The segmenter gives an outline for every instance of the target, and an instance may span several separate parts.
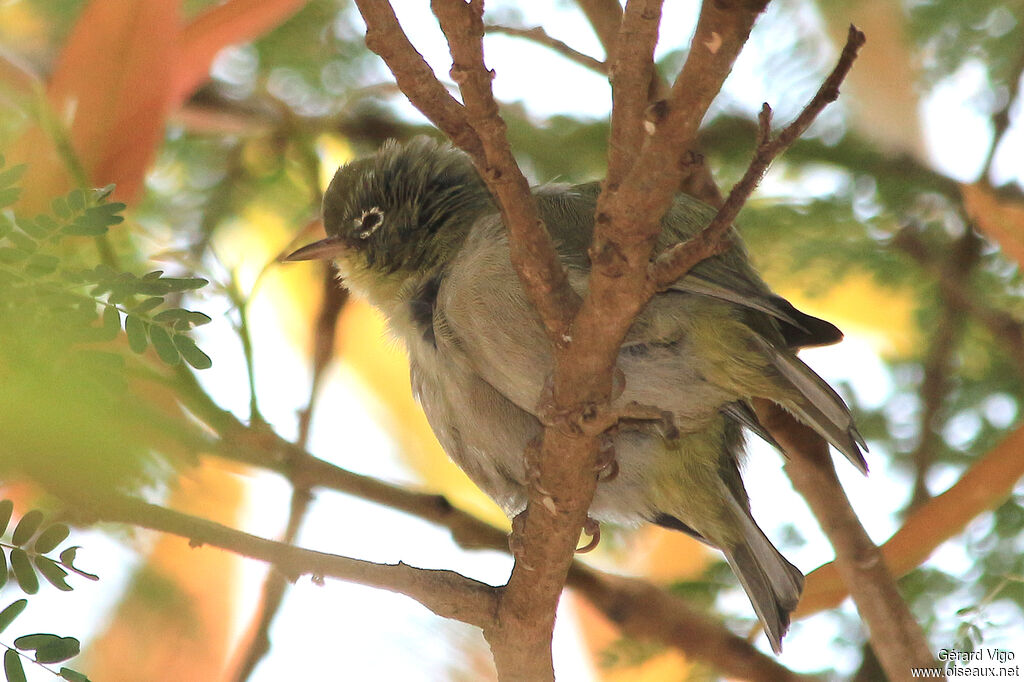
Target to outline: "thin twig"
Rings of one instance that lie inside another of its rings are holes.
[[[334,355],[337,320],[348,298],[348,291],[339,285],[335,276],[333,265],[326,263],[323,274],[323,298],[314,328],[313,372],[307,405],[299,412],[299,425],[295,455],[300,461],[289,463],[292,469],[302,466],[302,460],[310,457],[305,451],[308,440],[310,426],[325,372]],[[258,607],[248,629],[247,645],[235,673],[235,679],[241,681],[247,680],[270,649],[270,628],[283,602],[287,586],[286,577],[276,572],[270,572],[265,579]],[[294,545],[312,500],[311,477],[302,477],[293,482],[288,519],[281,543]]]
[[[580,301],[571,288],[552,241],[538,215],[528,182],[518,167],[506,137],[506,127],[498,112],[492,89],[493,72],[484,65],[482,40],[484,31],[482,3],[457,0],[432,0],[431,7],[447,39],[453,61],[450,76],[460,87],[469,125],[479,137],[483,152],[475,154],[467,148],[491,193],[498,199],[503,219],[509,234],[511,257],[529,298],[538,311],[553,343],[558,344],[567,331],[569,322]]]
[[[771,109],[765,102],[758,118],[758,143],[754,157],[740,181],[732,188],[726,201],[709,225],[695,238],[676,245],[659,255],[652,266],[651,277],[658,291],[665,290],[692,268],[697,263],[721,249],[721,243],[741,209],[763,177],[772,161],[802,135],[826,106],[838,98],[840,85],[852,67],[858,51],[865,41],[863,33],[851,25],[847,42],[834,68],[815,95],[796,118],[772,139],[770,135]]]
[[[433,71],[405,35],[388,0],[356,0],[356,4],[367,26],[366,44],[369,49],[379,55],[386,63],[394,75],[399,86],[415,106],[459,147],[475,158],[481,157],[483,153],[481,142],[476,132],[468,124],[463,106],[451,96],[435,76]]]
[[[551,36],[541,27],[526,28],[492,24],[486,24],[484,27],[485,33],[501,34],[523,38],[548,48],[572,61],[598,73],[604,74],[608,72],[605,63],[573,48],[566,43]]]

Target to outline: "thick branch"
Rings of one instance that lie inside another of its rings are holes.
[[[755,407],[759,419],[790,456],[786,469],[795,489],[804,497],[835,550],[837,567],[867,627],[872,648],[890,679],[894,682],[910,679],[911,666],[934,666],[934,658],[920,627],[911,614],[881,554],[860,523],[836,476],[827,443],[808,427],[801,424],[777,405],[758,398]]]

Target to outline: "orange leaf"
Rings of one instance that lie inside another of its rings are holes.
[[[208,77],[209,69],[217,53],[226,46],[252,40],[278,25],[305,5],[308,0],[229,0],[202,13],[181,30],[181,58],[177,66],[174,83],[174,103],[179,104]]]
[[[178,3],[167,0],[92,0],[81,14],[60,57],[49,88],[50,101],[59,119],[69,123],[71,143],[90,181],[98,186],[116,182],[118,198],[129,199],[136,195],[163,135],[179,31]]]
[[[1015,261],[1024,268],[1024,203],[1002,199],[986,186],[981,184],[961,185],[961,190],[967,212],[981,232],[999,244],[1005,256]]]

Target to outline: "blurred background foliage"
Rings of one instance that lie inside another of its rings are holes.
[[[282,251],[317,235],[320,192],[338,164],[375,150],[384,140],[431,132],[397,91],[385,67],[362,45],[363,24],[348,0],[182,0],[2,0],[0,6],[0,144],[8,168],[27,162],[24,177],[0,176],[0,443],[0,476],[7,498],[44,500],[62,516],[87,524],[89,501],[115,488],[232,525],[295,541],[319,514],[306,483],[268,497],[258,458],[237,447],[240,433],[276,432],[329,462],[446,494],[455,503],[501,525],[505,520],[443,456],[409,395],[406,362],[370,309],[339,294],[330,271],[274,263]],[[700,151],[719,186],[727,189],[746,167],[755,134],[754,114],[766,98],[781,122],[796,114],[834,59],[833,39],[852,21],[866,31],[869,43],[840,100],[776,166],[740,217],[741,231],[766,280],[795,303],[836,323],[865,346],[878,367],[873,388],[859,389],[855,367],[836,372],[871,448],[872,477],[858,501],[885,517],[871,530],[881,543],[914,511],[958,480],[1018,426],[1024,374],[1024,312],[1020,266],[1024,250],[1024,129],[1019,92],[1024,60],[1024,2],[1009,0],[775,0],[701,132]],[[179,540],[117,533],[118,543],[131,548],[133,569],[107,587],[115,592],[80,634],[92,679],[243,679],[295,668],[299,652],[276,646],[262,664],[249,643],[262,626],[255,602],[274,613],[273,576],[250,577],[232,556],[189,549]],[[997,472],[982,513],[900,584],[937,649],[1000,643],[999,633],[1024,633],[1024,490],[1005,495],[1022,473],[1022,453]],[[519,90],[502,105],[514,150],[533,181],[582,181],[601,177],[605,156],[607,92],[571,111],[553,111],[541,85]],[[724,564],[685,538],[648,529],[609,534],[596,562],[666,583],[743,631],[753,622]],[[649,644],[625,641],[586,604],[572,599],[582,668],[602,680],[701,679],[713,675]],[[795,668],[880,680],[854,611],[848,605],[830,612],[816,636],[796,626],[783,661]],[[447,642],[424,678],[476,679],[492,674],[482,640],[459,626],[431,622],[402,636]],[[490,22],[520,28],[543,23],[548,33],[602,58],[575,3],[563,0],[544,10],[489,2]],[[59,228],[74,221],[54,199],[116,182],[112,204],[118,218],[96,233]],[[538,72],[553,62],[583,84],[603,78],[531,44],[540,56],[499,64],[497,82],[518,68]],[[770,534],[785,553],[800,552],[816,531],[774,509]],[[663,30],[658,66],[671,79],[685,57],[687,32]],[[191,340],[197,318],[153,317],[164,310],[200,311],[214,320],[194,335],[214,365],[207,371]],[[435,55],[441,38],[400,2],[417,45]],[[191,283],[156,292],[135,284],[155,269]],[[324,419],[348,428],[364,413],[379,423],[384,437],[328,429]],[[146,321],[142,341],[118,331],[132,311]],[[486,45],[526,50],[525,40],[492,35]],[[799,643],[805,635],[832,653],[809,657]],[[408,560],[396,533],[383,556]],[[122,289],[102,288],[82,272],[101,273]],[[275,632],[298,623],[286,607]],[[363,654],[386,659],[397,645]],[[692,21],[697,2],[676,9]]]

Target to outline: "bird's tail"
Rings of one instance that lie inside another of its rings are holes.
[[[801,571],[783,557],[759,528],[748,511],[729,494],[734,513],[740,522],[743,534],[741,542],[722,548],[723,553],[747,594],[775,653],[781,653],[781,640],[789,626],[791,613],[797,606],[803,587],[804,577]]]

